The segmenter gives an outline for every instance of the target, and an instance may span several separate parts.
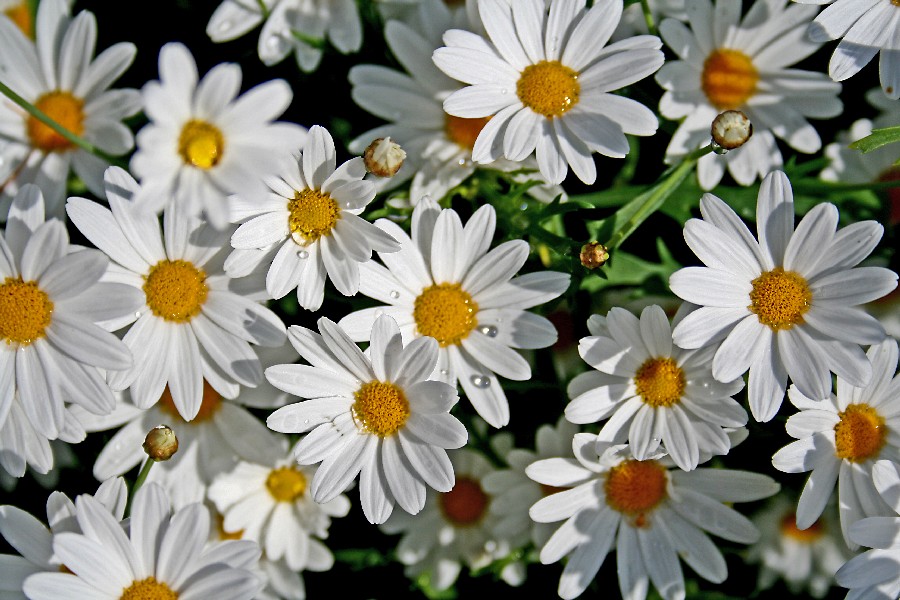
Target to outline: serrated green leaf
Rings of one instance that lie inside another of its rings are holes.
[[[900,126],[895,126],[886,128],[874,129],[871,134],[848,145],[852,149],[860,150],[863,154],[868,153],[886,145],[900,141]]]

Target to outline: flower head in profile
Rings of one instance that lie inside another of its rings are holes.
[[[434,51],[433,60],[444,73],[469,85],[449,96],[442,106],[451,116],[472,119],[491,118],[478,135],[472,150],[473,161],[487,164],[501,157],[518,162],[535,153],[539,170],[548,183],[562,183],[570,167],[580,180],[590,185],[598,176],[592,153],[621,158],[630,151],[626,134],[652,136],[659,124],[653,112],[635,100],[609,93],[642,80],[660,68],[664,60],[659,37],[638,36],[606,46],[624,11],[622,0],[601,0],[586,9],[584,0],[554,0],[547,9],[546,0],[480,0],[478,7],[487,38],[462,30],[450,30],[443,35],[446,46]]]
[[[795,228],[793,194],[785,173],[775,171],[765,178],[759,192],[756,214],[758,237],[754,237],[735,212],[717,197],[707,193],[700,201],[701,219],[689,219],[683,231],[687,244],[706,266],[683,268],[672,275],[669,283],[673,292],[684,300],[700,306],[674,327],[673,342],[683,348],[698,348],[722,341],[713,358],[712,373],[718,381],[731,381],[749,370],[748,393],[751,411],[757,421],[770,421],[781,407],[789,376],[802,395],[814,400],[827,399],[832,389],[831,371],[851,386],[865,387],[873,371],[860,345],[878,344],[886,336],[882,325],[858,306],[889,293],[897,284],[897,274],[883,267],[856,267],[879,243],[884,228],[874,221],[857,222],[838,231],[838,211],[832,203],[821,203],[810,210]]]
[[[365,355],[341,328],[326,318],[318,320],[320,334],[295,325],[289,329],[289,340],[309,365],[276,365],[265,370],[267,379],[276,387],[307,400],[278,409],[267,418],[267,425],[276,432],[308,434],[294,448],[294,457],[302,466],[321,462],[309,485],[314,501],[325,504],[339,495],[360,475],[360,498],[365,517],[372,523],[384,523],[396,504],[413,515],[424,507],[427,486],[445,492],[454,486],[454,471],[445,449],[461,448],[469,437],[463,425],[448,412],[459,399],[453,386],[429,379],[438,360],[438,343],[430,337],[417,338],[404,346],[396,321],[385,315],[374,322],[370,347]]]

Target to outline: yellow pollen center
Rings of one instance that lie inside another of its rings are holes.
[[[580,91],[577,72],[557,61],[540,61],[525,68],[521,73],[516,85],[516,92],[521,102],[535,112],[549,118],[560,117],[578,103]]]
[[[7,345],[15,343],[23,345],[27,345],[44,336],[45,329],[51,322],[54,305],[34,281],[24,282],[21,277],[15,278],[7,277],[0,287],[0,338],[5,339]]]
[[[34,35],[33,26],[34,25],[32,13],[27,1],[23,1],[18,4],[6,9],[4,13],[27,37],[33,39]]]
[[[634,525],[641,527],[646,525],[646,513],[653,509],[666,498],[667,472],[656,460],[639,461],[631,459],[625,461],[611,469],[608,474],[604,486],[607,504],[617,511],[635,518]]]
[[[751,282],[752,289],[749,295],[751,302],[747,309],[756,314],[760,322],[774,331],[787,330],[804,322],[803,316],[809,309],[813,297],[806,281],[800,274],[778,267],[773,270],[765,272]]]
[[[825,533],[824,527],[821,520],[817,520],[808,528],[804,530],[797,529],[795,514],[792,512],[784,516],[781,522],[780,527],[781,534],[798,542],[810,544],[822,538]]]
[[[217,165],[221,159],[224,149],[224,138],[220,130],[213,125],[204,121],[195,119],[187,122],[183,127],[180,134],[178,144],[178,151],[184,162],[202,169],[209,169]]]
[[[294,198],[288,202],[289,218],[289,227],[296,241],[302,245],[307,245],[316,241],[321,237],[329,234],[340,218],[340,209],[337,203],[329,194],[310,189],[295,192]]]
[[[445,115],[445,132],[449,139],[464,149],[472,150],[479,134],[490,119],[490,117],[476,118],[463,118],[450,115]]]
[[[355,393],[355,401],[352,407],[354,417],[358,425],[363,429],[380,437],[385,437],[393,434],[403,426],[410,414],[409,404],[402,390],[393,384],[379,381],[371,381],[362,385],[360,389]]]
[[[139,581],[135,581],[127,588],[123,590],[120,600],[178,600],[178,594],[170,589],[165,583],[159,582],[152,576]]]
[[[35,102],[35,106],[64,128],[76,135],[82,135],[84,131],[84,102],[70,93],[57,90],[43,95]],[[29,115],[26,124],[27,133],[34,147],[44,152],[53,152],[64,151],[74,148],[74,144],[54,130],[34,117]]]
[[[656,407],[669,407],[679,402],[684,391],[685,385],[685,378],[682,370],[672,358],[650,358],[644,362],[635,374],[634,381],[637,391],[646,404]]]
[[[449,492],[439,494],[439,506],[444,516],[449,522],[458,527],[465,527],[477,524],[486,514],[489,502],[489,498],[482,489],[479,481],[466,477],[458,477],[454,486]]]
[[[733,110],[741,107],[755,94],[759,75],[750,57],[739,51],[728,49],[717,49],[706,59],[701,77],[701,87],[710,103],[720,110]]]
[[[304,474],[293,466],[285,466],[272,470],[266,480],[266,487],[271,496],[278,502],[293,502],[305,492],[307,488],[307,480]]]
[[[154,315],[171,322],[186,323],[199,314],[207,298],[208,291],[205,272],[188,261],[180,260],[163,260],[153,266],[145,277],[145,282],[143,286],[148,306]]]
[[[442,348],[457,344],[466,337],[477,324],[476,316],[478,307],[469,294],[461,289],[461,284],[444,283],[431,286],[423,290],[415,300],[413,314],[418,333],[423,336],[434,337]]]
[[[221,395],[213,389],[211,385],[204,379],[203,385],[201,405],[196,416],[189,422],[192,424],[197,424],[211,420],[218,411],[222,403]],[[166,386],[159,400],[159,406],[162,411],[182,423],[187,423],[181,416],[175,404],[168,386]]]
[[[852,462],[860,462],[877,457],[887,438],[887,428],[884,420],[875,409],[865,404],[850,404],[845,411],[839,413],[840,421],[834,426],[835,436],[836,455],[840,458]]]

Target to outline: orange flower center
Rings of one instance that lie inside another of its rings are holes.
[[[34,103],[36,107],[57,123],[70,132],[79,136],[83,134],[85,116],[83,111],[84,101],[67,92],[58,90],[44,94]],[[59,133],[33,116],[29,116],[26,125],[27,133],[34,147],[44,152],[58,152],[72,149],[75,145]]]
[[[467,477],[459,477],[451,491],[440,494],[439,501],[440,508],[447,521],[458,527],[466,527],[475,525],[481,521],[487,512],[489,497],[482,489],[480,484],[477,480]]]
[[[850,404],[845,411],[839,413],[840,421],[834,426],[836,454],[839,458],[852,462],[862,462],[871,458],[877,457],[887,438],[887,429],[884,418],[880,416],[875,409],[865,404]]]
[[[472,150],[479,134],[490,119],[490,117],[474,118],[463,118],[450,115],[445,115],[445,132],[449,139],[464,149]]]
[[[711,53],[704,63],[703,71],[701,77],[701,87],[710,103],[721,111],[737,109],[744,105],[747,101],[756,91],[759,75],[751,59],[740,51],[728,49],[717,49]]]

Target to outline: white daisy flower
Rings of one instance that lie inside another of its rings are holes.
[[[231,279],[224,274],[223,265],[231,230],[216,231],[195,217],[187,217],[173,207],[165,211],[162,231],[157,217],[132,200],[142,193],[142,188],[123,170],[112,166],[106,173],[107,193],[111,210],[84,198],[72,197],[67,202],[67,215],[84,236],[113,260],[116,271],[114,278],[134,288],[144,296],[144,305],[117,325],[121,327],[133,323],[123,339],[135,358],[133,367],[110,375],[110,385],[117,390],[129,389],[136,408],[145,409],[156,403],[167,384],[180,415],[189,421],[197,415],[202,403],[204,378],[217,392],[229,398],[236,395],[237,385],[256,386],[262,379],[261,363],[249,344],[277,347],[285,343],[284,325],[274,313],[254,300],[260,296],[261,286],[253,278]]]
[[[794,0],[805,4],[828,5],[808,27],[808,35],[811,40],[819,42],[841,39],[832,56],[829,65],[829,74],[834,81],[842,81],[856,74],[872,60],[876,54],[880,53],[879,69],[882,88],[889,97],[895,100],[900,97],[900,21],[896,5],[890,0]]]
[[[160,80],[148,82],[142,89],[144,109],[149,121],[137,134],[137,149],[130,162],[131,169],[141,181],[142,191],[135,203],[160,213],[167,204],[173,204],[190,216],[203,212],[216,229],[222,229],[228,221],[227,196],[233,193],[265,192],[262,177],[272,171],[272,156],[295,151],[305,139],[305,129],[292,123],[274,121],[290,104],[293,95],[289,86],[284,80],[274,80],[259,85],[238,97],[241,81],[241,67],[233,63],[218,64],[198,82],[197,66],[189,50],[180,43],[168,43],[161,49],[159,57]]]
[[[760,535],[755,526],[726,503],[754,501],[775,494],[780,487],[771,478],[752,472],[702,468],[689,472],[669,468],[655,457],[641,462],[633,458],[624,446],[597,444],[594,434],[577,434],[572,441],[575,459],[555,458],[535,462],[526,471],[529,477],[544,485],[569,488],[538,501],[530,510],[531,517],[538,522],[565,521],[541,549],[540,559],[543,564],[551,564],[570,554],[560,580],[558,592],[563,599],[575,598],[587,588],[615,543],[619,584],[622,597],[644,600],[650,581],[665,600],[685,597],[685,591],[679,556],[701,577],[719,584],[728,576],[725,559],[706,533],[739,543],[754,543]]]
[[[883,600],[896,599],[900,594],[900,532],[900,518],[896,514],[900,514],[900,474],[897,463],[887,460],[877,461],[873,469],[873,480],[884,501],[893,508],[895,515],[886,517],[869,517],[856,522],[849,530],[850,539],[856,544],[873,548],[853,558],[840,568],[836,575],[837,584],[850,589],[847,599],[868,598]]]
[[[815,8],[792,5],[786,0],[756,0],[741,22],[741,0],[686,0],[690,29],[679,20],[667,19],[660,26],[660,35],[681,60],[668,61],[656,75],[657,82],[666,90],[660,102],[660,114],[670,119],[684,119],[673,136],[666,151],[666,161],[670,163],[709,142],[711,122],[724,110],[742,110],[753,123],[753,136],[738,150],[723,155],[708,154],[700,159],[696,167],[701,188],[708,190],[719,184],[726,168],[740,185],[748,185],[784,164],[774,136],[778,136],[797,152],[814,153],[822,147],[820,136],[806,118],[829,118],[841,114],[843,104],[837,97],[842,87],[823,74],[789,67],[811,55],[820,46],[806,40],[806,27],[816,12]]]
[[[125,372],[133,365],[128,347],[106,329],[109,322],[133,313],[140,305],[140,295],[123,284],[100,282],[110,262],[100,251],[71,248],[64,223],[56,219],[45,221],[43,195],[35,185],[25,184],[11,204],[6,230],[0,234],[0,426],[12,419],[2,430],[5,439],[0,444],[8,448],[18,448],[17,457],[3,457],[6,469],[22,473],[25,457],[43,443],[30,440],[36,434],[47,440],[84,438],[68,421],[65,403],[71,402],[94,414],[107,414],[115,407],[115,399],[104,378],[106,370]]]
[[[884,228],[874,221],[859,222],[837,231],[838,212],[834,204],[822,203],[810,210],[795,229],[792,188],[784,173],[775,172],[765,177],[759,192],[756,216],[758,241],[732,209],[714,195],[705,194],[700,203],[702,219],[690,219],[684,229],[685,241],[706,267],[688,267],[675,272],[669,280],[671,291],[684,300],[701,306],[678,323],[672,339],[681,348],[698,348],[722,341],[713,360],[713,376],[720,381],[729,381],[749,370],[748,393],[751,412],[757,421],[768,421],[779,411],[789,375],[801,394],[814,399],[828,398],[832,387],[830,371],[854,386],[865,386],[871,375],[871,367],[859,345],[877,344],[886,336],[880,323],[857,306],[889,293],[897,284],[897,274],[883,267],[856,267],[878,244]]]
[[[837,394],[824,399],[811,399],[792,386],[789,394],[790,402],[801,411],[791,416],[786,423],[787,432],[798,440],[784,447],[773,456],[773,466],[782,471],[792,473],[812,471],[797,504],[797,527],[805,530],[820,516],[837,482],[840,501],[841,528],[848,545],[853,547],[848,534],[851,524],[864,517],[892,515],[890,507],[882,501],[872,482],[872,467],[879,458],[900,461],[900,439],[896,432],[900,431],[900,376],[895,377],[898,361],[897,341],[889,338],[883,342],[870,347],[867,354],[872,370],[871,380],[864,386],[854,386],[839,376],[837,380]]]
[[[134,498],[128,531],[93,497],[82,495],[76,501],[76,517],[85,533],[67,532],[54,535],[52,551],[68,571],[32,574],[25,582],[24,593],[33,600],[55,600],[59,598],[118,598],[125,600],[152,598],[215,598],[225,600],[247,600],[262,588],[262,583],[252,572],[236,565],[247,562],[247,557],[258,559],[259,549],[254,542],[234,540],[207,546],[210,524],[209,511],[202,504],[193,504],[172,513],[166,496],[158,485],[150,483],[141,487]]]
[[[222,530],[229,533],[240,532],[241,538],[258,541],[266,559],[273,561],[284,560],[290,571],[302,571],[312,566],[318,570],[327,570],[333,562],[333,556],[321,540],[327,538],[332,517],[345,517],[351,508],[347,496],[340,495],[322,504],[316,503],[310,494],[309,483],[314,478],[315,468],[298,466],[295,460],[282,456],[265,464],[240,462],[230,471],[219,475],[209,488],[208,496],[223,517]]]
[[[619,444],[627,442],[636,460],[645,460],[657,453],[661,443],[675,463],[685,471],[696,468],[702,456],[727,454],[731,446],[728,430],[746,425],[747,413],[732,397],[745,386],[739,377],[728,382],[719,382],[711,375],[714,346],[693,350],[684,350],[673,343],[670,323],[661,306],[653,305],[643,309],[639,319],[625,309],[613,307],[605,318],[595,314],[587,324],[592,335],[581,339],[579,349],[580,356],[596,370],[576,376],[568,386],[570,401],[565,410],[566,419],[581,424],[608,419],[600,431],[599,440]]]
[[[548,320],[525,310],[556,298],[568,288],[570,276],[564,273],[545,271],[514,277],[529,255],[529,245],[523,240],[506,241],[488,252],[495,228],[496,210],[486,204],[475,212],[464,227],[454,209],[443,209],[426,197],[412,211],[411,238],[397,225],[383,218],[375,223],[402,243],[400,252],[379,255],[387,269],[371,261],[360,266],[360,292],[389,305],[353,312],[340,321],[341,326],[356,341],[368,340],[374,320],[382,313],[393,317],[399,324],[405,340],[426,336],[435,338],[439,345],[439,358],[434,377],[455,386],[459,382],[478,413],[493,427],[502,427],[509,422],[509,405],[495,373],[512,380],[528,380],[531,376],[530,364],[513,348],[532,349],[548,347],[556,341],[556,330]]]
[[[244,35],[264,21],[259,38],[258,53],[260,60],[268,67],[281,62],[293,51],[299,68],[306,72],[315,71],[322,58],[326,37],[332,46],[344,54],[358,51],[362,43],[362,25],[356,1],[346,0],[224,0],[212,15],[206,29],[207,34],[213,42],[229,41]]]
[[[748,549],[746,556],[747,562],[761,565],[756,587],[760,590],[770,589],[778,580],[783,580],[792,594],[797,595],[807,593],[816,598],[823,598],[834,583],[834,575],[851,555],[844,542],[839,528],[837,511],[834,503],[830,503],[823,514],[810,527],[801,530],[797,526],[795,516],[796,502],[782,493],[773,497],[764,508],[753,515],[752,520],[760,531],[760,540]]]
[[[570,165],[577,178],[590,185],[597,178],[592,152],[622,158],[630,151],[626,134],[654,135],[659,124],[653,112],[636,101],[609,92],[636,83],[658,70],[664,61],[660,40],[654,36],[639,36],[604,47],[620,19],[623,8],[622,0],[601,0],[586,10],[584,0],[556,0],[546,9],[544,0],[479,0],[479,12],[489,39],[461,30],[449,30],[443,38],[447,47],[436,49],[432,59],[443,72],[469,86],[448,96],[443,107],[450,115],[467,118],[492,118],[478,135],[471,154],[474,162],[489,163],[501,157],[520,162],[535,151],[540,173],[551,183],[562,183]]]
[[[69,3],[64,0],[47,0],[40,3],[37,16],[36,41],[31,42],[11,20],[0,18],[0,62],[3,66],[3,81],[8,87],[64,127],[108,154],[123,155],[134,147],[133,134],[121,121],[141,110],[140,92],[133,89],[108,90],[109,86],[124,73],[134,59],[136,48],[130,41],[115,44],[93,59],[98,26],[92,12],[82,10],[74,19],[70,15]],[[0,219],[5,219],[11,200],[23,183],[36,183],[44,192],[48,216],[61,217],[70,167],[95,195],[104,196],[102,176],[107,162],[75,145],[4,97],[0,105],[0,160],[0,183]]]
[[[363,158],[356,157],[336,167],[334,142],[329,132],[320,126],[313,126],[297,158],[279,174],[265,179],[270,191],[263,197],[231,196],[231,219],[242,223],[232,235],[231,244],[235,249],[226,262],[226,272],[233,276],[249,275],[260,263],[269,263],[266,279],[266,289],[273,298],[280,299],[295,287],[300,305],[309,310],[318,310],[323,302],[326,277],[345,296],[356,295],[359,285],[359,263],[370,260],[373,248],[380,252],[396,252],[400,246],[391,236],[359,216],[376,195],[375,187],[371,182],[363,181],[366,171]]]
[[[325,317],[318,320],[321,335],[301,327],[291,326],[288,336],[294,347],[310,365],[277,365],[266,369],[266,376],[274,386],[306,400],[278,409],[267,418],[267,425],[276,431],[287,433],[308,433],[295,447],[294,456],[299,464],[309,465],[321,462],[310,484],[310,492],[316,502],[325,503],[338,496],[360,473],[360,498],[364,514],[370,523],[383,523],[390,515],[396,502],[405,511],[416,515],[424,505],[427,486],[445,492],[454,486],[454,472],[445,449],[462,447],[469,437],[464,426],[448,412],[458,400],[456,390],[445,383],[428,380],[438,360],[438,342],[429,338],[416,339],[404,346],[397,324],[387,315],[374,322],[367,357],[340,327]]]
[[[495,470],[483,455],[467,448],[449,453],[457,477],[455,485],[449,491],[442,493],[428,492],[423,512],[414,517],[404,513],[396,513],[380,527],[387,534],[403,534],[396,548],[397,559],[406,566],[405,573],[411,580],[427,576],[429,588],[439,591],[449,589],[456,581],[464,565],[471,570],[481,569],[508,555],[512,548],[508,540],[498,536],[493,532],[499,518],[490,511],[495,498],[483,488],[484,478]]]

